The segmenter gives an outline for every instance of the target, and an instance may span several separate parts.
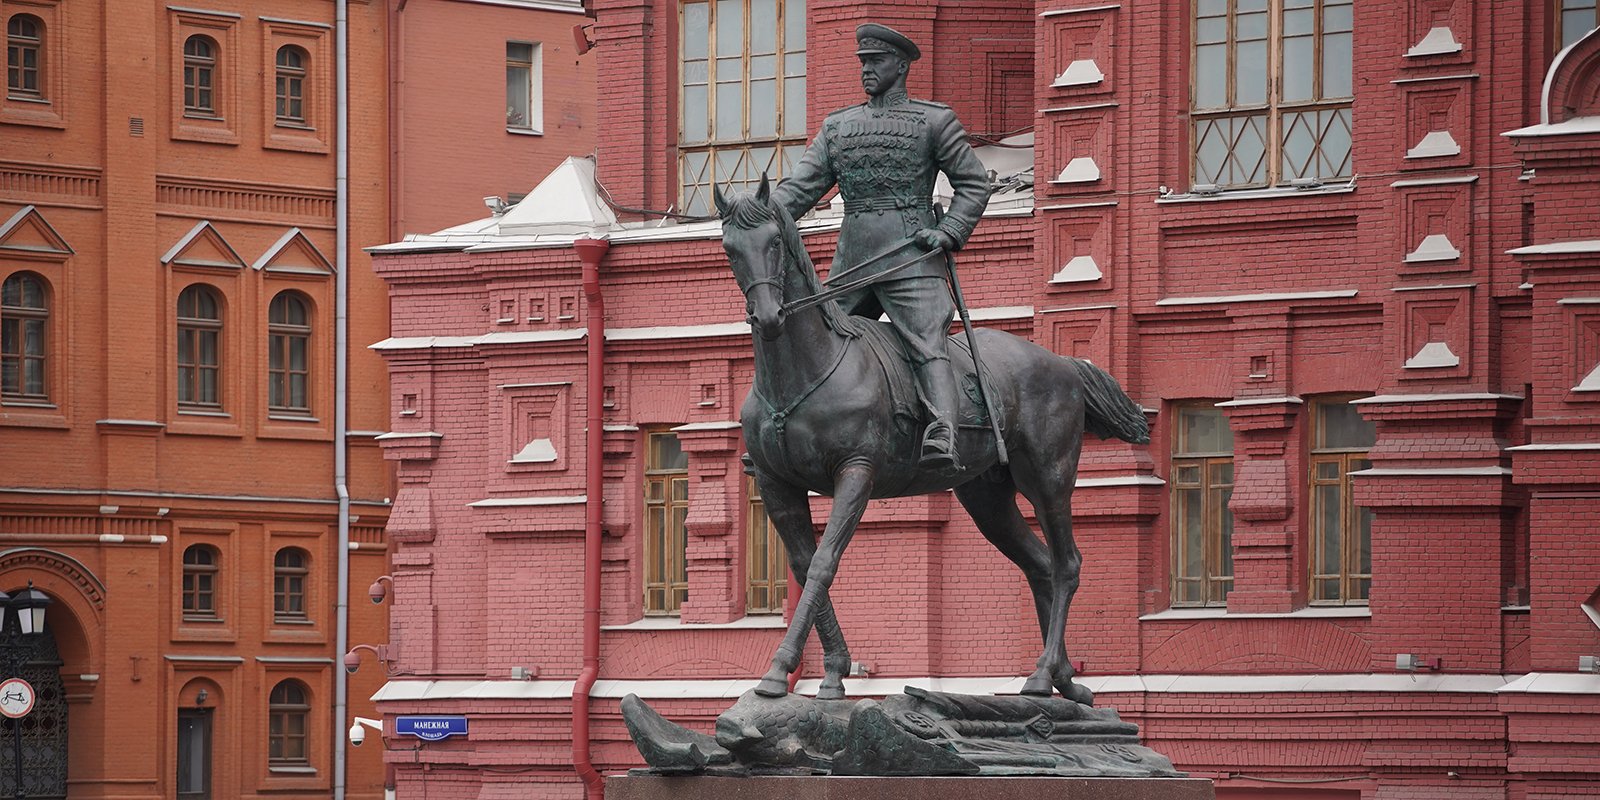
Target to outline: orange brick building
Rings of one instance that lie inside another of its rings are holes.
[[[482,214],[482,199],[447,188],[452,178],[493,162],[514,192],[513,163],[525,167],[529,186],[568,151],[585,149],[593,112],[573,101],[593,81],[574,55],[570,27],[583,19],[578,3],[215,1],[184,5],[6,0],[7,88],[0,100],[0,280],[3,284],[4,392],[0,402],[0,590],[15,592],[31,582],[52,598],[45,641],[28,644],[25,674],[41,690],[41,705],[24,724],[24,791],[35,797],[378,797],[383,787],[382,746],[348,751],[344,736],[353,716],[376,716],[366,700],[385,678],[372,658],[346,685],[338,659],[348,647],[387,641],[387,609],[367,601],[367,586],[388,570],[383,531],[392,489],[376,439],[387,426],[386,370],[366,346],[388,335],[386,294],[361,247],[389,240],[407,213],[431,229]],[[411,32],[459,48],[450,70],[401,83],[406,24]],[[0,794],[12,792],[11,726],[1,729]],[[441,108],[457,116],[446,133],[426,129]],[[522,118],[499,122],[502,90]],[[348,101],[341,104],[340,63],[346,63]],[[547,114],[534,131],[528,114],[542,104]],[[428,201],[402,208],[401,191]]]

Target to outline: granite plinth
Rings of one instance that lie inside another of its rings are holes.
[[[960,798],[964,800],[1215,800],[1214,788],[1211,780],[1190,778],[1085,778],[1042,776],[1014,777],[808,777],[786,776],[723,777],[699,776],[611,776],[606,779],[607,800],[933,800],[937,798]]]

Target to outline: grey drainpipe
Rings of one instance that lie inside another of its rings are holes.
[[[348,379],[349,169],[348,0],[335,0],[336,176],[335,325],[334,486],[338,500],[337,584],[336,603],[336,658],[349,651],[348,612],[350,523],[351,519],[347,458],[348,436]],[[331,721],[333,748],[333,800],[344,800],[346,792],[347,740],[345,733],[348,685],[345,669],[334,668],[334,713]]]

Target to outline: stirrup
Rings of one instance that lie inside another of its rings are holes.
[[[953,426],[942,420],[936,420],[927,427],[922,443],[919,464],[925,468],[946,469],[954,467],[957,462],[955,450],[955,431]]]
[[[742,470],[747,476],[755,477],[755,470],[753,460],[749,453],[745,452],[740,455],[740,461],[742,465]]]

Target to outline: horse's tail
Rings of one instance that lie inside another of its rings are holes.
[[[1085,429],[1102,439],[1114,437],[1134,444],[1144,444],[1150,441],[1149,427],[1142,408],[1127,395],[1113,376],[1085,360],[1068,357],[1068,361],[1076,368],[1084,388],[1085,402]]]

